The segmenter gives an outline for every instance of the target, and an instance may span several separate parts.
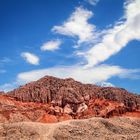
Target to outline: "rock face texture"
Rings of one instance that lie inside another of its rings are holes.
[[[15,122],[28,121],[48,123],[56,122],[73,119],[79,119],[90,118],[95,116],[97,117],[110,118],[116,116],[131,116],[140,117],[140,96],[128,92],[124,89],[111,87],[100,87],[95,85],[87,84],[83,84],[70,78],[66,79],[61,79],[49,76],[46,76],[39,80],[25,85],[18,88],[6,94],[2,93],[0,95],[0,122]]]

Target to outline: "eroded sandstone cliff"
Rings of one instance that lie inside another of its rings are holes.
[[[61,79],[49,76],[46,76],[39,80],[25,85],[18,88],[6,94],[2,93],[0,95],[0,122],[9,122],[30,121],[48,123],[57,122],[72,119],[80,119],[94,117],[94,116],[108,118],[116,116],[131,116],[140,117],[140,96],[130,93],[124,89],[112,87],[100,87],[95,85],[89,84],[83,84],[70,78],[66,79]]]

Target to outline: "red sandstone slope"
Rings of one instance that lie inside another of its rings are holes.
[[[140,117],[140,96],[129,93],[124,89],[109,87],[99,87],[94,85],[88,84],[83,84],[72,79],[71,78],[67,79],[60,79],[53,77],[47,76],[37,81],[27,84],[6,94],[6,95],[0,94],[0,122],[7,121],[11,122],[20,121],[28,121],[51,122],[56,122],[65,120],[70,119],[87,118],[95,116],[106,117],[120,116],[124,115],[127,116],[131,116],[135,114],[136,117]]]

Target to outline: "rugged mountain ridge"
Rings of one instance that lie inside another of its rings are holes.
[[[94,116],[99,117],[103,117],[108,118],[116,116],[133,116],[140,117],[140,96],[128,92],[124,89],[111,87],[100,87],[95,85],[89,84],[83,84],[71,78],[63,79],[56,78],[51,76],[45,76],[39,80],[25,85],[18,88],[6,94],[1,94],[0,97],[1,114],[0,121],[8,121],[12,122],[19,121],[26,121],[49,122],[55,122],[72,119],[78,119],[89,118]]]
[[[90,99],[97,98],[101,98],[108,99],[113,101],[117,101],[123,103],[128,107],[132,108],[132,107],[136,108],[140,108],[140,96],[130,93],[124,89],[120,88],[110,87],[100,87],[95,85],[89,84],[83,84],[74,80],[71,78],[65,79],[61,79],[50,76],[47,76],[35,82],[30,83],[17,89],[8,93],[8,96],[14,97],[15,99],[26,102],[27,101],[31,102],[48,103],[53,103],[61,107],[64,107],[67,103],[78,104],[82,103],[84,101],[89,101]]]

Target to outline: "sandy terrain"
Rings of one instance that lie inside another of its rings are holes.
[[[10,123],[1,123],[0,126],[0,140],[140,140],[140,119],[137,118],[119,117],[107,119],[101,118],[95,118],[94,116],[94,118],[82,120],[71,120],[58,123],[48,124],[32,122],[28,122]]]

